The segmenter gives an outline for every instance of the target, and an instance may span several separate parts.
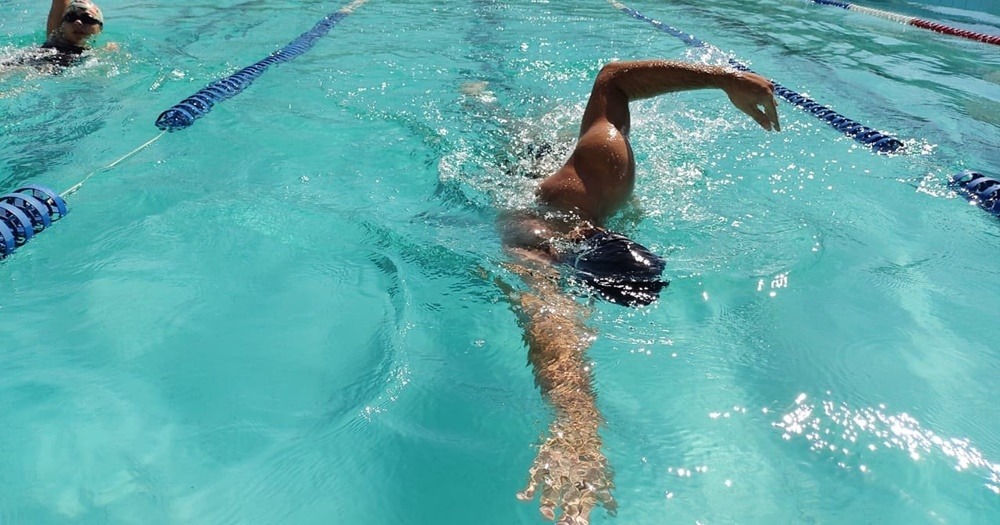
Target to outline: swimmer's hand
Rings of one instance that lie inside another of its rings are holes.
[[[114,52],[119,50],[120,49],[119,45],[115,42],[107,42],[103,47],[104,50],[110,52]]]
[[[600,451],[601,441],[595,428],[576,428],[563,426],[557,421],[550,429],[551,435],[541,447],[529,473],[529,482],[525,490],[517,494],[518,500],[529,501],[534,498],[536,491],[540,488],[540,512],[547,519],[554,520],[557,506],[560,513],[558,523],[566,525],[588,525],[591,510],[599,503],[612,515],[616,514],[617,504],[611,493],[614,487],[612,472],[605,457]]]
[[[733,105],[751,117],[764,129],[770,131],[781,131],[777,112],[772,83],[760,75],[748,72],[735,72],[722,87],[733,104]]]

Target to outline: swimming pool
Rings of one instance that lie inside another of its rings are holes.
[[[497,207],[521,204],[534,181],[507,173],[522,140],[568,148],[595,73],[607,60],[658,57],[723,62],[728,56],[694,49],[601,1],[566,3],[538,1],[449,3],[368,1],[299,59],[277,67],[185,131],[172,133],[109,172],[100,173],[70,199],[71,214],[0,263],[0,523],[540,523],[537,506],[516,501],[551,415],[527,368],[521,330],[503,295],[483,273],[508,279],[493,223]],[[880,156],[786,103],[779,104],[784,132],[765,135],[715,92],[691,92],[641,102],[633,109],[639,209],[613,224],[667,257],[671,286],[655,306],[637,311],[596,302],[589,323],[599,334],[589,353],[620,510],[613,520],[597,509],[594,523],[990,523],[1000,518],[1000,409],[995,401],[1000,359],[991,313],[1000,305],[997,220],[949,191],[946,177],[965,168],[1000,176],[1000,53],[993,47],[799,0],[638,2],[627,5],[708,41],[770,78],[908,143],[908,155]],[[191,93],[283,46],[342,3],[275,1],[134,4],[108,0],[106,37],[123,48],[55,77],[19,70],[0,75],[0,186],[5,190],[38,181],[61,191],[156,135],[155,116]],[[15,0],[0,25],[9,49],[40,41],[44,15],[34,3]],[[883,1],[877,6],[998,35],[1000,19],[987,14]],[[496,103],[486,105],[459,92],[465,82],[486,80]]]

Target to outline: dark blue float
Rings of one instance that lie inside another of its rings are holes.
[[[952,176],[949,185],[968,200],[983,209],[995,215],[1000,216],[1000,181],[971,170],[966,170]]]
[[[10,193],[0,196],[0,259],[7,257],[33,237],[35,233],[40,232],[68,213],[68,209],[63,198],[49,188],[31,183]]]

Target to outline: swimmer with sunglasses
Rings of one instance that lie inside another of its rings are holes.
[[[98,6],[89,0],[53,0],[47,20],[47,40],[41,47],[45,49],[51,49],[56,52],[50,56],[47,55],[45,61],[56,65],[67,66],[76,63],[84,52],[90,48],[90,41],[102,32],[104,24],[103,14]],[[109,48],[116,48],[115,44],[109,44]]]

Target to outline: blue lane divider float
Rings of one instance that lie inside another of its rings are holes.
[[[347,6],[322,18],[312,29],[304,33],[284,47],[265,58],[224,78],[212,83],[160,114],[154,124],[163,131],[177,131],[191,126],[195,120],[209,113],[215,104],[236,96],[248,87],[272,65],[293,60],[313,47],[318,40],[327,34],[335,25],[367,0],[356,0]]]
[[[880,153],[891,153],[906,148],[902,141],[892,136],[863,125],[839,113],[772,80],[775,94],[807,112],[848,136]],[[690,34],[653,19],[615,0],[608,0],[614,7],[635,18],[648,22],[658,29],[681,40],[689,47],[714,48],[714,47]],[[728,61],[733,68],[743,71],[753,72],[750,68],[731,57]]]
[[[980,173],[970,170],[966,170],[952,176],[949,184],[952,188],[972,203],[988,212],[1000,217],[1000,180],[988,177]]]
[[[53,222],[65,216],[69,211],[63,198],[49,188],[40,185],[30,184],[0,197],[0,259],[9,256],[19,247],[28,241],[37,233],[50,226]]]

